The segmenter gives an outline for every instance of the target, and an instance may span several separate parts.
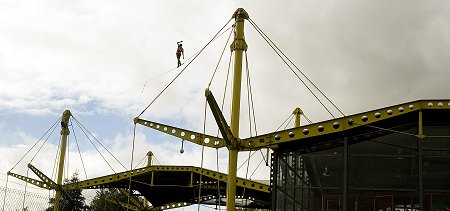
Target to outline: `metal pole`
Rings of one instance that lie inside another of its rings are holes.
[[[71,113],[69,110],[65,110],[63,113],[61,121],[61,136],[62,134],[61,142],[60,155],[58,171],[57,184],[60,185],[62,184],[62,180],[64,168],[64,164],[65,156],[67,141],[67,137],[70,133],[68,127],[69,119],[71,115]],[[61,190],[57,189],[56,191],[55,198],[54,211],[58,211],[59,210],[61,194]]]
[[[148,158],[147,167],[151,167],[152,165],[152,158],[153,154],[150,150],[147,154]],[[149,207],[149,203],[147,199],[144,196],[144,207],[147,208]],[[151,185],[152,183],[153,177],[151,180]]]
[[[235,51],[234,73],[233,86],[231,118],[230,129],[234,137],[239,137],[239,129],[240,107],[241,89],[242,67],[243,51],[247,51],[247,45],[245,41],[244,34],[244,20],[249,18],[247,13],[244,9],[240,8],[235,11],[233,15],[235,19],[235,35],[234,40],[230,47],[231,51]],[[239,143],[232,143],[232,146],[228,146],[229,151],[228,170],[227,193],[227,211],[235,211],[236,184],[237,162],[239,147]]]
[[[419,114],[418,131],[418,137],[417,141],[418,151],[418,178],[419,200],[420,210],[425,210],[424,207],[423,188],[423,159],[422,142],[424,137],[423,132],[423,117],[422,112],[423,111],[419,110]]]
[[[296,108],[293,112],[293,113],[295,116],[295,127],[300,127],[300,115],[303,114],[302,110],[300,108]]]

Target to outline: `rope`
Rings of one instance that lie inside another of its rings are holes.
[[[222,99],[221,108],[222,111],[224,106],[225,101],[228,84],[229,77],[231,66],[231,64],[233,52],[231,52],[230,57],[228,64],[228,68],[227,71],[225,84],[224,91]],[[220,187],[220,181],[221,180],[217,179],[218,186],[218,206],[219,210],[221,210],[221,206]],[[220,172],[219,167],[219,155],[218,150],[216,147],[216,152],[217,172]],[[216,137],[220,136],[219,135],[219,130],[218,128]]]
[[[51,127],[47,130],[35,144],[23,155],[20,159],[10,170],[11,171],[17,166],[30,151],[36,146],[49,131],[61,120],[61,116]]]
[[[250,179],[252,177],[261,164],[264,160],[265,159],[262,159],[253,172],[250,176]]]
[[[265,33],[249,18],[250,19],[248,19],[251,24],[256,30],[263,38],[275,52],[283,61],[296,76],[310,92],[319,102],[327,111],[334,119],[336,118],[330,111],[317,96],[306,84],[300,77],[293,69],[289,64],[289,63],[293,65],[297,70],[299,72],[306,78],[308,82],[312,84],[315,89],[319,91],[321,95],[325,97],[344,117],[345,115],[328,97],[310,80],[293,62],[281,51]]]
[[[148,155],[144,155],[144,156],[136,166],[137,167],[144,161],[147,156]]]
[[[70,150],[70,146],[69,142],[70,144],[69,137],[71,136],[67,136],[67,145],[66,150],[67,148],[66,164],[65,164],[67,167],[66,173],[66,177],[63,178],[69,178],[69,172],[70,162],[69,164],[70,160],[70,153],[69,155]]]
[[[247,158],[237,169],[238,170],[240,170],[245,164],[248,160]],[[251,157],[258,151],[249,151],[252,152],[251,156],[249,157]]]
[[[283,125],[287,124],[288,120],[291,121],[288,119],[291,119],[295,116],[292,114],[291,113],[285,121],[283,121],[283,123],[274,131],[277,132]]]
[[[232,34],[233,34],[234,30],[234,26],[232,31],[231,29],[231,31],[228,37],[224,47],[218,61],[212,76],[209,83],[208,84],[208,90],[212,82],[217,71],[219,65],[226,49],[227,47]]]
[[[199,187],[198,202],[198,211],[200,211],[200,201],[201,197],[202,179],[203,166],[204,156],[204,150],[205,146],[204,145],[204,141],[202,141],[202,151],[200,171]],[[207,107],[208,105],[205,97],[204,115],[203,128],[203,137],[205,137],[206,131],[206,121]]]
[[[256,119],[254,106],[253,95],[251,86],[250,73],[248,64],[247,51],[245,51],[246,65],[247,78],[249,97],[252,110],[253,119],[254,125],[255,134],[256,136],[258,135],[256,123]]]
[[[38,150],[30,161],[30,163],[32,162],[37,155],[48,140],[51,135],[52,135],[56,128],[55,123],[54,126],[51,132],[47,137],[46,139],[42,144]],[[58,120],[59,121],[61,118]]]
[[[193,61],[197,58],[210,43],[216,39],[216,38],[220,33],[228,24],[231,20],[231,18],[214,36],[196,55],[194,57],[174,78],[152,101],[149,104],[137,117],[138,118],[152,105],[173,82],[180,76]]]
[[[144,84],[141,92],[143,92],[147,84],[147,83],[160,77],[172,71],[177,69],[178,67],[171,69],[168,71],[162,73],[154,77],[153,77],[146,81],[145,82]]]
[[[133,136],[132,149],[131,157],[130,170],[133,170],[133,163],[134,155],[135,145],[136,129],[136,124],[134,124]],[[128,197],[128,204],[130,203],[131,187],[132,175],[130,175],[128,187],[129,194]],[[128,206],[127,209],[128,211]]]
[[[154,154],[153,155],[152,159],[153,158],[154,158],[156,162],[160,165],[162,164],[158,161],[158,160]]]
[[[285,130],[289,124],[290,124],[294,117],[294,116],[293,114],[289,121],[285,126],[283,130]]]
[[[303,115],[307,121],[311,124],[313,124],[313,123],[304,113]]]
[[[85,175],[87,181],[88,178],[86,170],[83,159],[81,153],[77,139],[74,128],[73,129],[73,124],[71,119],[70,121],[72,130],[76,144],[78,152],[79,152],[79,154],[82,165]]]
[[[74,117],[73,117],[75,121],[80,128],[82,132],[83,132],[86,137],[94,147],[104,160],[107,164],[112,170],[115,174],[116,172],[103,155],[95,145],[87,134],[85,130],[88,130],[82,126],[80,122]],[[102,145],[101,142],[100,142],[88,131],[87,131],[99,144],[105,148],[107,152],[109,152],[110,155],[119,162],[120,165],[127,170],[125,166],[112,155],[107,148]]]
[[[27,190],[27,186],[28,182],[25,183],[24,192],[22,204],[22,210],[26,210],[24,209],[25,207],[25,201]],[[28,179],[29,175],[29,167],[27,170],[27,176],[26,176]]]

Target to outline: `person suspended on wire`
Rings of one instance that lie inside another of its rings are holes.
[[[181,65],[181,63],[180,58],[182,54],[183,56],[183,60],[184,58],[184,50],[182,46],[182,41],[178,41],[180,42],[177,42],[178,47],[177,48],[176,54],[178,63],[178,66],[176,67],[180,67]]]

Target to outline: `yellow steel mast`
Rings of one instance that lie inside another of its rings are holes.
[[[57,184],[61,187],[64,167],[65,152],[66,152],[67,137],[70,133],[68,127],[69,119],[71,115],[71,113],[69,110],[65,110],[63,113],[61,121],[61,140],[60,155],[58,171]],[[61,190],[58,188],[56,191],[55,198],[54,211],[58,211],[59,210],[61,194]]]
[[[234,74],[232,95],[232,103],[231,118],[230,129],[234,137],[239,137],[239,124],[241,89],[242,65],[243,56],[243,52],[247,50],[247,45],[245,41],[244,32],[244,20],[249,18],[248,13],[242,8],[238,8],[233,15],[235,19],[235,35],[234,40],[230,47],[231,51],[235,51]],[[230,144],[232,145],[227,147],[229,151],[228,170],[227,193],[227,203],[226,203],[228,211],[235,210],[236,184],[237,166],[237,162],[239,147],[238,139]]]

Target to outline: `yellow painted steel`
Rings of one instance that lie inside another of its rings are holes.
[[[274,149],[278,147],[278,144],[296,141],[307,138],[344,131],[363,126],[369,126],[373,123],[392,118],[408,113],[415,112],[419,110],[434,109],[450,109],[450,100],[421,100],[392,106],[348,116],[331,120],[299,127],[262,135],[240,140],[241,150],[255,150],[268,147]],[[426,134],[423,135],[425,138]]]
[[[141,210],[144,210],[145,209],[143,205],[140,203],[138,199],[135,198],[137,197],[132,196],[127,190],[120,188],[119,187],[119,191],[128,198],[130,199],[128,200],[132,203],[131,206],[134,206]]]
[[[302,113],[303,115],[303,111],[299,108],[296,108],[293,112],[293,113],[295,116],[295,127],[300,127],[300,117]]]
[[[235,19],[235,35],[234,40],[230,47],[235,54],[234,69],[234,73],[232,95],[232,100],[231,117],[230,128],[232,133],[234,137],[238,138],[239,136],[240,103],[241,93],[242,64],[243,52],[247,50],[247,45],[245,41],[244,32],[244,20],[248,19],[249,17],[247,13],[243,8],[238,8],[233,15]],[[227,194],[227,201],[226,203],[228,211],[235,210],[236,184],[237,164],[239,143],[231,143],[231,146],[227,146],[229,150],[228,169]]]
[[[63,184],[62,183],[62,181],[64,166],[65,153],[66,151],[67,137],[70,133],[68,127],[69,123],[69,119],[71,115],[71,113],[69,110],[65,110],[63,113],[61,121],[61,139],[60,156],[59,163],[57,181],[55,182],[59,185]],[[54,211],[58,211],[59,209],[60,200],[61,196],[61,190],[56,190],[55,198],[55,202]]]
[[[150,150],[147,154],[148,161],[147,163],[147,167],[150,167],[152,164],[152,158],[153,154]],[[147,199],[145,197],[144,200],[144,207],[147,208],[149,207],[149,203]],[[153,171],[152,174],[151,183],[153,183]]]
[[[225,182],[228,180],[228,175],[223,173],[203,168],[188,166],[154,166],[150,167],[146,167],[118,173],[96,178],[68,184],[63,185],[64,190],[86,189],[109,188],[108,184],[122,180],[129,179],[129,177],[135,177],[141,175],[147,174],[150,176],[152,172],[164,171],[165,172],[189,172],[193,174],[201,174],[206,177]],[[238,186],[263,192],[268,193],[270,192],[270,186],[259,182],[254,181],[241,178],[236,178],[235,182]],[[159,184],[153,184],[156,186]]]
[[[134,121],[136,123],[167,134],[199,145],[202,145],[213,148],[220,148],[225,147],[224,139],[208,135],[204,135],[204,134],[183,129],[167,125],[156,122],[135,118]]]
[[[10,172],[8,172],[7,175],[11,176],[24,181],[31,184],[44,189],[51,190],[55,189],[55,188],[48,185],[44,182],[38,180],[23,176]]]

